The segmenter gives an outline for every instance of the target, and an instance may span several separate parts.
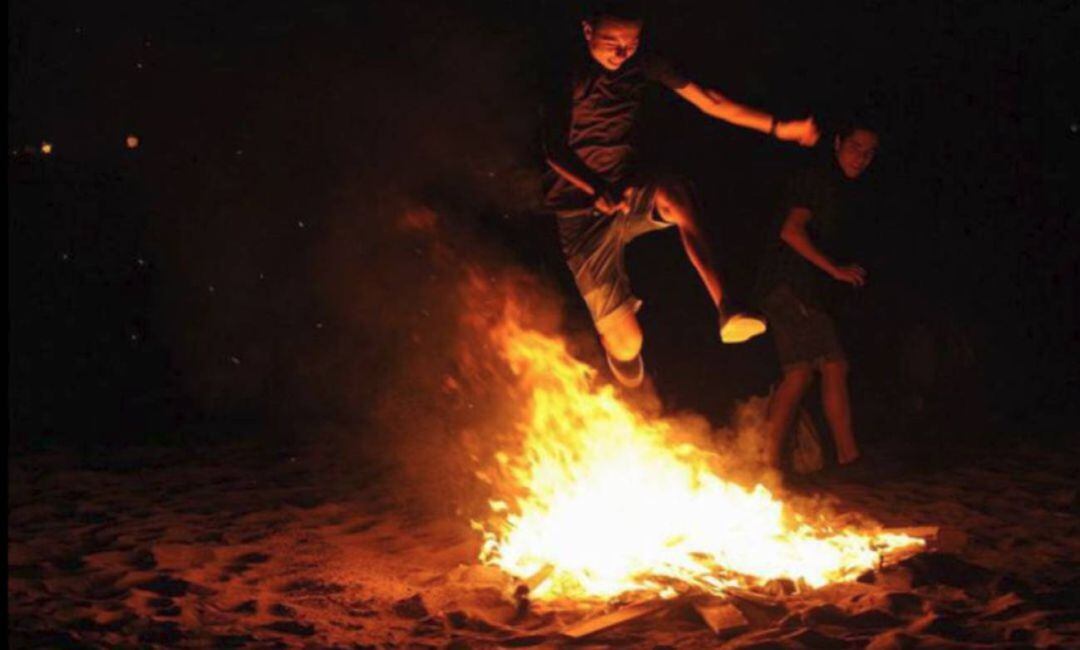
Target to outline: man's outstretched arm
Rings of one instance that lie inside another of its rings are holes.
[[[773,132],[774,117],[762,111],[734,102],[715,90],[703,88],[691,81],[674,90],[678,95],[692,104],[708,115],[735,125],[768,134]],[[775,122],[775,136],[779,139],[798,143],[803,146],[813,146],[819,138],[818,128],[811,117],[803,120]]]

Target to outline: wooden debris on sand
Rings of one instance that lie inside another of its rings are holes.
[[[526,579],[517,582],[512,595],[515,603],[516,612],[515,619],[520,620],[527,616],[530,608],[531,602],[529,597],[530,593],[542,584],[551,576],[554,571],[554,566],[550,564],[545,564],[536,572]]]
[[[949,526],[919,526],[911,527],[886,528],[882,532],[893,534],[904,534],[926,540],[927,550],[932,549],[947,552],[959,552],[967,545],[968,535],[960,528]],[[901,550],[892,557],[888,554],[883,558],[885,564],[913,555],[910,551]]]
[[[888,534],[907,535],[924,539],[930,541],[937,538],[940,532],[940,526],[918,526],[916,527],[896,527],[883,529],[882,532]]]
[[[692,603],[693,608],[701,618],[704,623],[719,637],[724,638],[740,634],[749,628],[749,621],[738,608],[725,599],[711,596],[697,599]]]
[[[562,634],[571,638],[577,639],[592,635],[644,617],[648,615],[670,607],[679,600],[666,600],[656,599],[621,608],[617,610],[581,621],[570,626],[563,630]]]

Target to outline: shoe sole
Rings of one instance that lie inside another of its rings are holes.
[[[639,354],[632,360],[625,362],[620,362],[616,360],[608,353],[605,354],[609,368],[617,381],[626,388],[638,388],[644,381],[645,374],[642,356]],[[636,371],[633,377],[619,369],[619,365],[628,365],[635,364]]]

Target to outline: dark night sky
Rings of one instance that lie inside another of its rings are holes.
[[[562,2],[394,3],[387,2],[233,3],[46,3],[9,3],[9,411],[14,439],[141,440],[224,422],[300,429],[320,420],[359,421],[395,351],[392,323],[402,303],[426,298],[409,291],[414,269],[386,237],[385,218],[404,202],[421,202],[453,217],[495,247],[567,288],[548,218],[536,215],[537,105],[542,79],[557,57],[578,46],[574,5]],[[894,343],[865,359],[882,384],[902,380],[916,330],[936,363],[923,390],[935,396],[939,420],[952,415],[960,402],[984,414],[970,425],[1027,434],[1075,429],[1078,355],[1078,188],[1080,109],[1073,90],[1080,53],[1080,11],[1073,2],[829,3],[826,15],[806,4],[679,0],[655,4],[648,22],[647,46],[665,52],[701,82],[789,118],[815,113],[824,123],[853,107],[872,113],[884,134],[882,151],[870,178],[880,197],[881,249],[875,330]],[[646,150],[696,181],[733,288],[749,291],[780,183],[812,154],[707,120],[674,98],[657,95],[647,108]],[[659,389],[671,403],[719,414],[732,399],[764,390],[776,371],[768,341],[723,351],[709,341],[713,322],[699,286],[668,233],[634,246],[630,261],[636,288],[649,305],[643,317]],[[683,323],[684,337],[663,336],[673,322]],[[571,302],[571,322],[581,326],[581,308]],[[140,147],[127,151],[124,137],[139,136]],[[37,150],[44,140],[55,147],[47,158]]]

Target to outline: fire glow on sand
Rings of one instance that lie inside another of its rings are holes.
[[[523,441],[518,453],[500,452],[496,458],[500,479],[488,519],[473,524],[485,536],[480,560],[521,579],[545,575],[530,595],[537,600],[603,600],[638,591],[668,598],[687,588],[720,595],[731,587],[749,587],[782,577],[812,588],[852,579],[880,564],[882,557],[912,554],[926,547],[922,538],[830,522],[826,516],[805,516],[795,512],[761,484],[748,488],[719,476],[716,453],[677,440],[674,421],[645,416],[620,399],[613,387],[597,381],[596,371],[570,354],[564,341],[523,327],[508,317],[492,333],[500,353],[530,397],[525,419],[518,424]]]

